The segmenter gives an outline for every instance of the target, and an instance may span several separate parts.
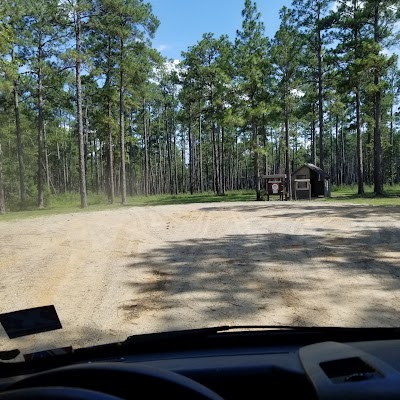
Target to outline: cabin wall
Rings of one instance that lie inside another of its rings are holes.
[[[324,196],[329,195],[325,182],[325,178],[319,179],[319,174],[308,167],[304,166],[292,174],[292,193],[294,193],[295,188],[295,184],[294,179],[310,179],[311,187],[311,193],[312,197]],[[329,186],[329,180],[328,183]]]
[[[292,174],[292,186],[291,184],[292,189],[292,193],[294,194],[295,188],[295,184],[294,180],[297,179],[310,179],[310,175],[311,171],[307,166],[304,166],[299,169],[299,170]]]

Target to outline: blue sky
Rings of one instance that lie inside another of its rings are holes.
[[[235,36],[236,30],[241,28],[242,19],[241,12],[244,6],[244,0],[147,0],[153,6],[153,13],[157,16],[160,21],[160,25],[153,42],[154,46],[167,58],[176,59],[181,59],[181,51],[186,51],[188,47],[197,43],[201,38],[203,33],[212,32],[217,37],[223,34],[228,34],[232,40]],[[272,37],[279,26],[279,11],[283,5],[290,6],[292,0],[264,0],[256,2],[258,9],[262,16],[262,21],[264,22],[267,36]]]

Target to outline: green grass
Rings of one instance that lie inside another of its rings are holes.
[[[49,204],[44,210],[32,209],[21,211],[10,211],[0,217],[0,221],[30,218],[51,215],[70,213],[118,209],[122,207],[134,206],[138,207],[145,206],[151,206],[198,203],[226,202],[249,201],[255,201],[255,191],[234,191],[228,192],[223,196],[217,196],[212,192],[190,195],[191,194],[165,195],[139,196],[129,196],[127,204],[124,206],[120,204],[120,198],[116,198],[115,204],[109,204],[106,196],[92,193],[88,193],[88,208],[84,209],[80,209],[80,197],[78,193],[69,193],[57,196],[53,195],[49,197]]]
[[[255,201],[255,191],[231,191],[233,192],[228,192],[223,196],[218,196],[211,192],[191,195],[190,194],[166,195],[157,195],[145,197],[146,196],[138,196],[130,197],[128,201],[130,205],[140,206],[169,205],[180,204],[201,203],[222,202]]]
[[[7,214],[0,216],[0,221],[40,217],[50,215],[70,213],[118,209],[122,207],[132,206],[140,207],[145,206],[171,205],[180,204],[201,203],[224,202],[255,201],[255,193],[252,191],[236,191],[228,192],[223,196],[217,196],[212,192],[190,195],[191,194],[165,195],[141,196],[132,196],[128,197],[128,204],[125,206],[120,205],[120,198],[116,198],[116,203],[112,205],[108,203],[106,195],[99,195],[92,193],[88,193],[88,209],[80,209],[80,197],[78,193],[71,193],[60,195],[51,195],[49,198],[49,205],[43,210],[32,208],[28,210],[20,211],[9,211]],[[350,203],[377,206],[400,206],[400,185],[389,186],[385,187],[385,197],[376,197],[373,192],[373,188],[369,186],[365,186],[365,194],[360,197],[357,193],[357,185],[332,188],[332,198],[323,201],[332,202]]]
[[[373,187],[366,185],[364,188],[365,192],[362,196],[357,194],[357,185],[353,185],[349,186],[337,187],[333,188],[330,199],[325,199],[325,201],[332,202],[345,202],[357,204],[362,204],[376,206],[400,206],[400,185],[385,186],[384,191],[384,197],[377,197],[373,191]]]

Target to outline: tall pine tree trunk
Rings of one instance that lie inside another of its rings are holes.
[[[101,150],[99,152],[97,151],[96,146],[96,142],[94,139],[94,151],[95,163],[95,167],[96,189],[96,194],[99,194],[100,188],[100,176],[99,159],[99,155],[98,153],[101,153]],[[100,150],[101,148],[101,146],[100,145]]]
[[[324,170],[324,124],[323,103],[323,82],[322,59],[322,55],[321,32],[322,31],[318,30],[318,103],[319,125],[319,167]]]
[[[163,188],[164,176],[163,155],[163,147],[162,145],[163,141],[161,137],[160,136],[158,140],[159,166],[159,193],[162,194],[164,193]],[[160,115],[158,119],[158,129],[160,133],[161,131],[161,117],[162,113],[160,109]]]
[[[359,86],[356,89],[356,120],[357,142],[357,170],[358,192],[359,195],[364,194],[364,183],[363,160],[362,138],[361,127],[361,120],[360,101]]]
[[[256,192],[256,199],[257,201],[261,201],[261,185],[260,181],[259,158],[259,150],[258,133],[258,129],[257,124],[254,118],[252,120],[252,130],[253,152],[253,159],[254,177],[254,181]]]
[[[378,69],[379,68],[375,68],[374,75],[374,83],[375,87],[374,104],[375,123],[374,132],[374,191],[376,195],[381,196],[383,195],[383,179],[382,156],[381,131],[381,99],[380,78],[380,73]],[[374,40],[377,46],[379,43],[379,7],[377,4],[374,8]]]
[[[340,116],[336,115],[335,130],[335,174],[336,184],[339,185],[340,183],[340,179],[339,175],[340,167],[341,161],[340,163],[339,146],[339,117]]]
[[[375,179],[375,172],[374,168],[375,162],[375,111],[376,113],[375,104],[375,92],[372,97],[372,103],[368,115],[374,116],[372,121],[368,123],[367,132],[367,139],[366,144],[363,148],[364,154],[364,182],[370,185],[374,185]]]
[[[80,10],[76,10],[75,32],[76,40],[76,63],[75,67],[76,71],[76,95],[77,117],[78,130],[79,150],[79,174],[80,188],[81,208],[87,208],[86,176],[84,134],[83,123],[82,100],[81,71],[81,17]],[[77,1],[77,7],[79,7],[79,1]]]
[[[147,161],[148,165],[147,169],[148,173],[148,181],[149,195],[153,194],[150,189],[151,179],[152,174],[151,161],[151,154],[150,143],[151,131],[152,127],[151,120],[150,106],[149,104],[148,114],[148,118],[146,118],[147,124]]]
[[[225,154],[225,148],[224,144],[225,140],[225,135],[224,128],[222,125],[221,130],[221,189],[222,195],[225,195],[226,186],[225,177],[225,157],[224,152]]]
[[[357,148],[357,172],[358,190],[358,194],[360,195],[364,194],[364,178],[363,155],[362,137],[361,126],[361,111],[360,88],[360,84],[357,77],[357,84],[355,89],[356,101],[356,116]],[[356,25],[353,29],[353,34],[355,45],[355,60],[359,60],[360,58],[359,28]],[[356,7],[356,0],[353,0],[354,10]]]
[[[114,168],[113,145],[112,120],[111,78],[112,74],[111,65],[112,49],[111,42],[111,38],[112,37],[108,36],[107,53],[107,64],[106,79],[107,97],[107,149],[108,153],[107,157],[108,165],[108,195],[110,203],[114,204],[115,200],[114,177]]]
[[[285,171],[287,182],[287,193],[290,201],[292,198],[291,176],[290,160],[290,149],[289,144],[290,146],[289,137],[289,117],[288,112],[286,108],[287,107],[285,104]]]
[[[394,112],[394,104],[393,100],[391,105],[390,112],[390,129],[389,133],[390,147],[390,185],[394,185],[395,162],[394,140],[394,126],[393,122]]]
[[[43,135],[44,127],[43,106],[44,108],[43,99],[43,74],[42,70],[43,54],[43,48],[42,37],[43,36],[39,35],[38,56],[38,69],[37,73],[38,89],[37,88],[38,98],[37,102],[38,110],[38,138],[37,173],[38,202],[38,208],[43,210],[44,206],[44,198],[43,175]]]
[[[24,203],[26,199],[25,182],[24,166],[23,155],[23,150],[21,128],[20,120],[19,97],[19,88],[18,81],[16,78],[13,83],[13,96],[14,104],[15,120],[17,140],[17,149],[19,168],[20,197],[21,202]],[[14,59],[14,48],[12,51],[12,59]]]
[[[201,114],[200,112],[199,119],[199,164],[200,184],[200,191],[201,193],[204,189],[203,180],[203,156],[202,151],[203,153],[202,136],[202,125]]]
[[[172,196],[174,194],[173,185],[173,175],[172,154],[172,146],[171,142],[172,140],[171,133],[169,129],[167,107],[166,105],[165,108],[164,122],[167,141],[167,149],[168,165],[169,187],[169,191]]]
[[[346,138],[345,137],[344,127],[344,123],[342,119],[341,124],[341,179],[340,181],[342,186],[346,181],[347,177],[347,176],[345,172],[346,156],[345,147]]]
[[[383,195],[383,186],[382,155],[381,132],[381,92],[379,89],[375,94],[375,117],[374,140],[374,191],[376,195],[381,196]],[[375,73],[375,77],[374,79],[375,85],[379,85],[379,77],[377,73]]]
[[[267,131],[265,125],[265,121],[263,124],[262,134],[263,136],[263,145],[265,153],[264,152],[263,159],[263,173],[264,175],[268,175],[268,162],[267,143]]]
[[[143,99],[143,121],[144,143],[144,192],[145,196],[149,196],[149,164],[148,160],[149,156],[148,147],[148,138],[147,125],[146,110],[146,106],[145,99]]]
[[[189,186],[190,194],[194,194],[194,172],[195,168],[194,151],[194,144],[191,119],[190,107],[189,110],[189,119],[188,123],[189,123],[188,130],[188,134],[189,156]]]
[[[126,203],[126,176],[125,153],[125,115],[124,92],[124,74],[123,63],[124,51],[123,53],[124,45],[122,38],[120,41],[120,83],[119,94],[120,128],[120,140],[121,174],[121,201],[124,206]]]
[[[67,160],[66,153],[66,148],[65,143],[62,143],[61,146],[61,160],[62,166],[63,186],[63,193],[66,193],[67,191],[67,163],[66,158]],[[64,121],[63,125],[65,131],[66,128],[66,123]]]
[[[173,122],[173,138],[174,152],[173,150],[174,156],[174,194],[177,195],[178,193],[178,176],[177,157],[176,136],[175,128]]]
[[[312,164],[316,165],[316,135],[315,122],[314,119],[311,123],[311,160]]]
[[[239,139],[238,135],[235,135],[235,155],[236,163],[235,161],[236,172],[235,176],[236,180],[236,190],[239,190],[240,181],[239,172],[239,146],[238,141],[239,143]]]
[[[45,164],[46,184],[48,190],[50,191],[50,175],[49,164],[48,149],[48,145],[46,131],[46,124],[44,121],[43,132],[43,136],[44,152]]]
[[[3,157],[2,153],[1,140],[0,142],[0,215],[5,214],[6,210],[5,201],[4,187],[3,176]]]
[[[111,100],[109,97],[107,106],[108,112],[108,158],[109,192],[109,199],[111,204],[114,204],[115,200],[114,177],[114,173],[113,150],[113,143],[112,126],[111,121],[112,117]]]
[[[185,165],[185,155],[186,149],[185,142],[185,138],[184,134],[182,134],[181,147],[181,157],[182,161],[181,166],[181,181],[182,179],[181,185],[181,189],[182,193],[185,193],[186,192]]]
[[[220,195],[220,185],[219,168],[219,164],[218,160],[219,154],[217,147],[217,138],[215,122],[213,121],[212,120],[212,125],[211,134],[212,138],[213,158],[213,168],[214,186],[214,190],[217,195]]]

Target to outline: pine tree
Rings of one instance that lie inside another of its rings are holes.
[[[256,191],[256,196],[257,200],[261,200],[261,190],[259,156],[259,131],[262,118],[267,113],[266,104],[267,95],[266,92],[266,81],[270,74],[270,65],[268,57],[269,43],[268,39],[265,35],[265,27],[261,20],[261,16],[257,9],[256,2],[252,3],[251,0],[245,0],[245,4],[242,13],[243,20],[242,25],[242,29],[237,31],[235,46],[235,62],[238,93],[239,97],[242,101],[241,111],[246,124],[251,129],[252,135],[253,164],[254,174],[254,184]]]
[[[308,69],[311,71],[310,76],[315,76],[318,90],[318,110],[319,132],[319,167],[324,170],[324,75],[325,69],[324,60],[325,44],[327,41],[323,33],[325,28],[324,23],[324,19],[328,11],[331,0],[294,0],[293,5],[300,28],[307,36],[308,46],[309,50],[308,54],[312,56],[311,60],[308,61]],[[313,57],[315,59],[315,65],[311,62]]]
[[[362,129],[362,91],[364,88],[368,77],[365,59],[368,53],[368,46],[365,46],[367,35],[367,19],[365,9],[360,0],[353,0],[350,2],[341,2],[333,16],[334,21],[337,28],[336,37],[338,44],[335,50],[337,57],[337,62],[340,67],[340,71],[341,81],[339,86],[342,91],[348,93],[352,93],[354,98],[356,139],[357,161],[357,171],[358,193],[360,195],[364,193],[364,171],[363,152]]]
[[[400,70],[398,67],[398,57],[396,57],[396,62],[391,65],[389,69],[388,74],[386,78],[388,86],[388,95],[390,103],[389,106],[389,142],[388,151],[389,169],[388,173],[390,186],[394,184],[396,173],[396,163],[395,140],[395,125],[396,121],[395,110],[395,105],[397,104],[400,94]]]
[[[290,200],[292,197],[290,153],[289,127],[290,123],[290,118],[293,112],[293,104],[296,98],[299,94],[299,87],[300,83],[299,68],[301,60],[302,49],[304,45],[302,38],[294,24],[293,13],[290,9],[283,7],[280,12],[281,25],[272,42],[271,54],[276,75],[277,85],[277,89],[276,98],[281,109],[284,123],[285,141],[285,171],[287,178],[287,188]]]
[[[8,51],[10,47],[12,38],[12,32],[10,26],[7,22],[5,16],[5,11],[1,5],[0,8],[0,69],[0,73],[6,70],[8,66],[8,61],[3,58],[3,57]],[[2,134],[0,129],[0,214],[5,214],[6,210],[5,197],[4,189],[3,166],[3,156],[1,144]]]
[[[149,45],[149,39],[153,37],[159,23],[157,19],[152,13],[151,5],[140,0],[102,0],[103,12],[108,14],[108,24],[103,26],[111,37],[115,39],[118,47],[116,63],[118,67],[118,74],[119,110],[119,133],[121,168],[121,188],[122,204],[126,204],[126,179],[125,156],[125,104],[126,76],[136,72],[131,70],[130,53],[135,53],[139,50],[145,51],[145,47]]]
[[[82,103],[82,84],[81,71],[84,58],[82,48],[82,43],[84,39],[85,27],[93,11],[89,0],[66,0],[64,12],[70,17],[69,23],[72,35],[74,38],[74,51],[70,52],[74,59],[75,79],[75,90],[76,112],[77,132],[79,156],[79,172],[80,192],[81,208],[87,208],[87,201],[86,166],[84,129]]]
[[[53,60],[59,54],[61,46],[61,40],[63,32],[60,28],[60,23],[62,16],[60,15],[61,9],[58,4],[50,0],[44,0],[37,4],[26,4],[23,20],[23,30],[21,34],[23,37],[23,47],[21,56],[27,69],[35,79],[35,87],[31,89],[36,100],[37,114],[37,175],[38,209],[44,208],[44,157],[45,115],[45,102],[46,90],[45,83],[46,79],[56,72],[56,67]]]
[[[203,34],[202,40],[185,52],[183,63],[186,69],[183,79],[184,86],[181,98],[185,103],[189,118],[193,121],[193,125],[198,122],[199,117],[198,113],[204,117],[206,123],[210,125],[212,153],[213,175],[213,189],[217,195],[224,195],[223,148],[222,133],[224,129],[224,103],[226,99],[226,89],[231,83],[231,73],[229,64],[232,47],[227,37],[223,36],[218,39],[214,38],[213,33]],[[194,190],[194,142],[192,124],[190,124],[189,143],[190,187],[192,193]]]
[[[395,25],[400,19],[397,8],[398,4],[398,0],[367,0],[365,3],[365,11],[370,21],[372,28],[373,45],[370,52],[367,62],[370,60],[374,76],[373,86],[374,108],[374,191],[376,195],[383,196],[383,174],[382,151],[382,140],[381,136],[382,126],[382,107],[383,87],[384,83],[382,78],[391,62],[393,63],[394,59],[390,60],[385,55],[381,54],[381,50],[391,46],[396,43],[398,36],[395,31]]]
[[[101,134],[100,138],[104,143],[107,177],[105,186],[108,197],[111,204],[115,202],[114,150],[114,135],[115,126],[113,112],[113,107],[115,106],[117,93],[116,94],[117,79],[115,72],[117,64],[117,40],[107,28],[115,24],[114,16],[107,12],[106,4],[101,1],[96,1],[94,11],[90,18],[89,23],[88,42],[84,45],[90,55],[93,68],[91,72],[95,80],[104,80],[104,84],[99,90],[99,107],[101,111],[98,116],[98,129]]]
[[[21,1],[15,0],[16,1],[6,3],[7,10],[6,11],[9,16],[9,25],[15,33],[13,36],[13,43],[11,45],[11,52],[10,77],[13,83],[13,97],[15,120],[17,146],[17,150],[19,169],[20,199],[22,205],[26,202],[25,173],[22,138],[20,102],[19,98],[20,96],[20,75],[18,71],[20,63],[17,50],[20,43],[18,43],[18,32],[21,28],[21,22],[23,6]]]

